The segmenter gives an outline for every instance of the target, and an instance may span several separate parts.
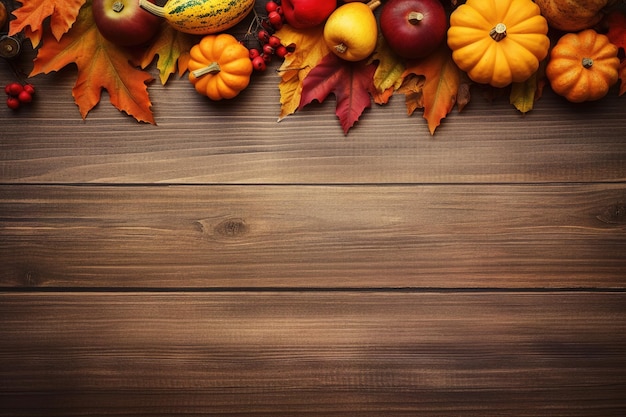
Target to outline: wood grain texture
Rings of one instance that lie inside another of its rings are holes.
[[[369,108],[346,137],[334,113],[334,98],[314,104],[278,123],[279,97],[275,62],[268,73],[254,76],[250,87],[235,100],[213,103],[195,93],[185,78],[148,86],[158,126],[140,124],[109,105],[107,93],[83,121],[70,93],[76,76],[74,67],[31,79],[38,91],[33,104],[15,113],[0,105],[0,417],[180,417],[184,416],[363,417],[624,417],[626,410],[626,100],[615,86],[601,102],[570,105],[547,88],[533,111],[523,116],[502,95],[491,101],[474,85],[471,102],[460,115],[455,109],[431,137],[420,113],[408,118],[402,96],[395,96],[388,106]],[[14,79],[7,61],[0,60],[0,86]],[[28,73],[33,53],[28,51],[14,63]],[[247,20],[233,32],[245,30]]]
[[[174,79],[164,87],[155,82],[149,89],[158,126],[139,124],[110,105],[105,91],[97,108],[83,122],[70,94],[76,75],[71,67],[60,72],[33,78],[39,92],[32,106],[16,114],[0,105],[0,151],[3,181],[26,183],[208,183],[251,184],[452,183],[626,181],[626,105],[615,89],[603,101],[588,105],[572,105],[547,90],[532,112],[522,115],[502,97],[490,103],[475,89],[472,101],[460,114],[454,110],[432,138],[419,111],[412,117],[407,117],[403,95],[395,96],[389,105],[368,109],[346,138],[334,113],[335,100],[331,97],[322,105],[315,104],[277,123],[279,111],[278,78],[272,71],[254,77],[252,85],[235,100],[214,103],[196,94],[186,79]],[[9,74],[0,63],[0,85],[4,85]]]
[[[509,288],[548,287],[624,287],[626,266],[626,188],[622,185],[578,185],[544,186],[525,185],[509,186],[238,186],[116,187],[104,186],[0,186],[0,249],[0,283],[6,287],[267,287],[504,287]]]
[[[626,334],[625,293],[493,293],[489,294],[437,293],[286,292],[282,293],[156,294],[152,293],[0,294],[0,311],[4,324],[0,330],[0,416],[97,416],[229,415],[420,416],[462,415],[467,416],[583,416],[622,417],[626,411]]]

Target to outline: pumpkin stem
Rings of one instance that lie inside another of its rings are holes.
[[[139,6],[143,8],[145,10],[157,16],[161,17],[165,17],[165,13],[164,8],[152,3],[147,0],[139,0]]]
[[[505,38],[507,35],[506,29],[507,29],[505,24],[503,23],[499,23],[490,31],[489,36],[490,34],[491,38],[498,42]]]
[[[221,70],[220,65],[216,62],[211,63],[211,64],[193,71],[191,73],[195,78],[199,78],[207,74],[215,74],[220,72]]]
[[[424,18],[425,17],[423,13],[415,11],[411,11],[408,16],[408,20],[412,25],[416,25],[420,23]]]
[[[372,0],[365,4],[373,11],[381,5],[381,1],[379,0]]]
[[[593,65],[593,60],[594,59],[585,57],[585,58],[582,59],[582,66],[587,69],[591,68]]]

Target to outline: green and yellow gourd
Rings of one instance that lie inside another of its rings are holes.
[[[203,35],[221,32],[234,26],[245,18],[253,9],[256,0],[170,0],[162,7],[145,0],[139,0],[139,5],[149,12],[164,18],[172,27],[181,32],[198,35]]]

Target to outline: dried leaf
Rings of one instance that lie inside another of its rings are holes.
[[[12,12],[16,18],[10,24],[10,34],[14,35],[23,30],[24,35],[30,39],[33,46],[37,47],[42,39],[44,21],[50,17],[50,30],[58,42],[64,34],[67,33],[76,19],[82,6],[86,3],[91,4],[91,0],[21,0],[22,5]]]
[[[395,91],[401,86],[403,80],[402,76],[405,70],[404,61],[394,53],[392,51],[387,44],[383,36],[379,36],[377,47],[372,57],[372,61],[378,61],[378,65],[373,78],[375,88],[378,94],[383,94],[383,97],[389,95],[388,90]]]
[[[362,61],[356,62],[349,62],[338,58],[334,53],[328,53],[308,75],[304,80],[301,101],[299,108],[300,109],[315,100],[323,102],[329,94],[333,93],[337,99],[336,114],[340,121],[345,135],[349,130],[358,120],[365,108],[371,107],[370,93],[374,90],[372,79],[376,68],[375,64],[367,64]]]
[[[423,89],[425,77],[412,74],[407,74],[404,78],[401,86],[398,90],[398,92],[405,95],[405,101],[407,109],[407,113],[410,117],[416,109],[421,109],[424,107],[423,98]]]
[[[141,68],[145,69],[151,64],[156,56],[158,56],[156,67],[159,71],[160,79],[162,85],[166,84],[170,75],[177,72],[180,77],[187,71],[187,64],[190,57],[189,52],[192,46],[198,42],[198,37],[175,30],[171,25],[164,23],[161,28],[159,35],[145,52],[140,63]]]
[[[90,4],[86,4],[81,10],[71,30],[58,41],[49,31],[44,35],[42,47],[38,50],[31,76],[57,71],[70,64],[75,63],[78,70],[78,77],[72,93],[83,118],[100,102],[102,88],[108,91],[112,104],[118,109],[127,113],[139,121],[155,123],[150,107],[151,107],[146,83],[153,79],[147,72],[142,71],[131,65],[131,61],[139,62],[139,57],[133,57],[130,50],[120,48],[107,41],[101,36],[94,23]]]
[[[617,46],[621,48],[626,49],[626,13],[618,11],[615,11],[607,16],[606,21],[609,29],[608,30],[607,35],[612,43]]]
[[[284,45],[296,45],[295,51],[287,55],[278,71],[281,78],[279,85],[281,109],[279,117],[279,121],[296,111],[300,105],[302,90],[302,83],[310,71],[319,63],[322,58],[330,52],[323,39],[323,26],[309,29],[297,30],[288,25],[284,25],[276,34],[281,40]]]
[[[537,90],[537,74],[533,74],[527,81],[523,82],[513,83],[511,87],[510,99],[510,103],[514,105],[517,110],[524,114],[532,110],[535,102],[535,94]]]
[[[408,64],[404,74],[405,78],[408,74],[423,75],[425,79],[422,91],[423,95],[423,103],[424,113],[423,117],[427,120],[430,133],[434,135],[435,130],[440,124],[442,119],[446,117],[455,105],[456,100],[461,78],[461,72],[452,59],[451,52],[446,45],[442,45],[438,50],[424,59]]]
[[[617,11],[610,14],[607,18],[607,22],[609,29],[607,35],[612,43],[624,50],[626,49],[626,13]],[[619,93],[620,96],[626,94],[626,59],[623,59],[619,69],[619,73],[621,81]]]

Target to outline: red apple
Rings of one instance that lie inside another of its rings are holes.
[[[139,0],[93,0],[92,5],[93,16],[97,27],[102,36],[114,44],[122,46],[135,46],[144,44],[154,37],[158,31],[161,25],[162,19],[148,12],[139,6]]]
[[[282,0],[281,4],[284,13],[285,21],[291,26],[297,29],[302,29],[314,27],[323,23],[335,9],[337,4],[336,0]]]
[[[388,0],[383,6],[380,16],[380,29],[390,48],[399,56],[410,59],[422,58],[433,52],[445,38],[448,24],[446,12],[439,0]]]

